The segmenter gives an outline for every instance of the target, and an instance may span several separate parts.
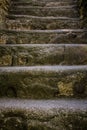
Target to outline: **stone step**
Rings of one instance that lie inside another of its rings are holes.
[[[31,0],[31,2],[61,2],[61,0]],[[12,2],[30,2],[30,0],[12,0]],[[73,0],[75,1],[71,0],[62,0],[62,2],[78,2],[78,0]]]
[[[78,41],[78,44],[82,44],[87,43],[87,30],[83,29],[60,29],[56,30],[27,30],[29,31],[25,30],[23,31],[19,30],[21,31],[17,30],[18,31],[14,30],[1,30],[0,33],[0,43],[3,44],[1,43],[6,44],[39,44],[37,43],[44,44],[50,44],[54,43],[58,44],[65,43],[77,43]]]
[[[65,29],[70,28],[75,29],[82,28],[83,26],[82,21],[81,23],[80,19],[76,18],[60,17],[40,17],[32,16],[34,17],[30,16],[26,17],[26,15],[22,16],[21,15],[17,16],[18,15],[14,16],[16,15],[12,15],[7,17],[11,19],[7,19],[6,23],[5,21],[6,27],[7,29],[11,29],[22,30],[33,30],[37,29],[40,30],[44,30],[49,29],[47,30],[56,29],[62,29],[60,28]]]
[[[56,6],[54,7],[61,6],[66,6],[77,5],[77,2],[76,1],[74,2],[75,1],[71,2],[65,2],[59,1],[61,2],[55,1],[57,2],[53,1],[52,2],[42,1],[26,1],[20,2],[22,1],[16,1],[15,3],[15,1],[11,4],[14,6],[19,6],[17,5],[25,6],[29,5],[34,6],[49,7],[51,7]]]
[[[43,16],[41,17],[48,16],[56,16],[54,17],[58,16],[62,16],[73,17],[79,17],[79,15],[78,10],[76,6],[75,7],[71,6],[64,6],[52,7],[48,7],[34,6],[25,6],[27,7],[23,6],[16,6],[12,7],[9,11],[10,14],[14,14],[18,15],[16,14],[24,15],[39,16]]]
[[[83,65],[81,66],[41,66],[23,67],[0,67],[0,97],[16,97],[21,98],[38,99],[50,99],[62,97],[78,97],[82,98],[87,97],[87,66],[83,66]]]
[[[24,66],[41,65],[73,65],[82,65],[80,64],[86,65],[87,63],[87,44],[69,44],[60,44],[62,45],[54,44],[30,44],[10,45],[2,45],[4,44],[0,45],[0,66]]]
[[[3,130],[7,129],[10,130],[48,130],[68,130],[72,128],[72,130],[86,130],[87,128],[87,100],[73,100],[75,99],[70,100],[66,99],[67,100],[61,99],[63,100],[37,100],[27,100],[17,99],[19,100],[13,99],[0,99],[0,129]]]

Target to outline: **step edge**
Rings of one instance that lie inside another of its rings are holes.
[[[42,17],[36,16],[22,15],[8,15],[7,18],[9,18],[8,20],[10,20],[10,18],[9,17],[18,18],[25,18],[38,19],[48,19],[61,20],[73,20],[77,21],[82,20],[80,18],[76,18],[64,17],[56,17],[52,16]]]
[[[87,46],[87,44],[77,44],[79,43],[71,44],[66,44],[60,43],[62,44],[0,44],[0,47],[40,47],[38,46],[43,47],[55,46],[60,47],[83,47]]]
[[[0,67],[0,73],[4,73],[4,72],[8,73],[23,72],[33,71],[38,72],[45,72],[43,71],[48,72],[57,72],[55,73],[60,72],[74,71],[78,72],[79,71],[87,71],[87,65],[73,65],[69,66],[65,65],[52,65],[48,66],[44,65],[45,66],[27,66],[29,67],[24,66],[22,67],[18,66],[4,67]]]
[[[12,99],[6,98],[8,99],[2,98],[0,98],[0,111],[3,107],[5,109],[9,108],[12,109],[16,109],[21,108],[26,109],[28,110],[32,108],[33,109],[39,109],[37,110],[41,109],[45,111],[48,110],[52,109],[51,110],[55,108],[58,110],[63,109],[63,110],[66,109],[67,111],[70,110],[74,110],[78,111],[82,110],[87,111],[87,100],[85,99],[65,99],[49,100],[36,100],[20,99]],[[43,103],[45,105],[42,105],[42,101]]]
[[[87,29],[64,29],[50,30],[21,30],[23,31],[19,30],[16,30],[12,29],[14,30],[10,29],[12,30],[8,29],[10,30],[2,29],[4,30],[0,30],[0,32],[5,32],[12,33],[10,32],[17,33],[57,33],[66,32],[64,33],[71,32],[87,32]]]

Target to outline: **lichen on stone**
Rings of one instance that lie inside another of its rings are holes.
[[[73,83],[72,82],[66,83],[61,81],[59,82],[58,83],[59,95],[62,96],[73,96]]]

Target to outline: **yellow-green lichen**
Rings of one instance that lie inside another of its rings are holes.
[[[66,83],[61,81],[59,82],[58,83],[59,95],[62,96],[73,96],[73,83],[72,82]]]
[[[12,57],[10,55],[6,55],[1,57],[0,58],[0,66],[4,65],[7,66],[11,65],[12,61]]]

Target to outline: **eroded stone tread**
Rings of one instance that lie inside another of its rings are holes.
[[[75,97],[83,98],[87,97],[87,79],[86,81],[87,73],[87,66],[56,66],[52,65],[54,66],[43,66],[19,67],[0,67],[0,97],[6,96],[7,97],[16,97],[20,98],[39,99],[51,99],[65,97],[71,97],[77,98]]]
[[[76,7],[72,7],[71,5],[71,9],[69,5],[68,7],[66,6],[62,7],[64,6],[56,7],[37,7],[39,6],[35,7],[37,6],[33,7],[35,6],[25,7],[23,6],[22,8],[21,6],[19,7],[17,9],[17,7],[10,9],[9,12],[10,14],[14,14],[18,15],[16,14],[24,15],[22,14],[26,15],[37,16],[43,16],[41,17],[48,16],[62,16],[75,17],[79,17],[79,15],[78,11]]]
[[[82,65],[80,64],[86,65],[87,63],[87,45],[85,44],[59,44],[61,45],[55,44],[15,44],[17,45],[13,44],[2,45],[4,44],[0,45],[0,66],[22,66],[41,65],[73,65]]]
[[[45,111],[43,112],[49,111],[50,114],[50,111],[48,110],[54,110],[52,109],[60,110],[60,109],[68,111],[66,110],[78,111],[76,112],[80,111],[78,110],[85,111],[87,110],[87,101],[86,99],[82,100],[84,99],[66,99],[50,100],[36,100],[20,99],[10,99],[8,99],[4,98],[0,99],[0,110],[2,110],[2,107],[4,109],[8,108],[6,109],[16,109],[20,110],[18,109],[22,110],[23,109],[27,111],[28,110],[33,111],[31,110],[36,109],[37,113],[40,108],[42,112]]]
[[[11,14],[12,15],[7,15],[6,18],[10,19],[8,20],[14,19],[12,20],[20,19],[24,19],[24,18],[28,20],[28,19],[32,18],[33,19],[48,19],[46,20],[50,19],[54,19],[55,21],[55,19],[64,20],[74,20],[78,21],[82,19],[78,18],[74,18],[66,17],[57,17],[51,16],[43,17],[35,16],[23,15],[19,15],[21,14],[17,15]]]
[[[65,29],[69,28],[70,30],[70,28],[74,29],[83,28],[83,25],[81,21],[79,20],[81,19],[76,18],[60,17],[42,17],[30,16],[26,17],[26,15],[22,16],[21,15],[17,16],[13,15],[14,16],[7,16],[11,19],[7,19],[7,21],[5,23],[7,29],[23,30],[25,29],[28,30],[32,30],[37,29],[42,30],[40,29],[45,30],[49,29],[47,30],[54,29]]]
[[[85,130],[87,127],[87,101],[85,100],[73,100],[75,99],[69,100],[70,99],[66,100],[65,99],[59,100],[46,100],[48,101],[42,100],[23,100],[17,99],[19,100],[13,99],[0,99],[0,124],[1,122],[0,129],[2,129],[3,130],[8,128],[10,130],[14,129],[27,130],[37,129],[44,130],[55,130],[64,129],[66,130],[71,128],[72,126],[72,129],[81,129]],[[78,127],[78,122],[80,123]]]
[[[3,44],[1,43],[10,44],[32,44],[30,43],[37,44],[50,44],[54,43],[58,44],[65,43],[74,43],[72,44],[79,42],[77,43],[82,44],[87,43],[87,31],[84,29],[60,29],[56,30],[1,30],[1,39],[0,43]]]
[[[55,1],[60,2],[61,2],[61,0],[32,0],[32,2],[57,2]],[[24,2],[28,2],[30,0],[11,0],[14,2],[21,2],[19,1]],[[62,0],[62,2],[73,2],[73,0]],[[77,2],[77,0],[74,0],[74,2]]]
[[[21,5],[25,6],[28,5],[36,6],[40,6],[45,7],[43,6],[49,7],[56,6],[54,7],[60,6],[64,6],[73,5],[77,5],[77,2],[72,1],[74,2],[59,2],[55,1],[57,2],[52,1],[54,2],[50,2],[42,1],[44,2],[38,1],[40,2],[36,1],[28,1],[24,2],[26,1],[22,2],[21,1],[19,2],[20,1],[16,2],[15,1],[11,4],[14,6]]]

